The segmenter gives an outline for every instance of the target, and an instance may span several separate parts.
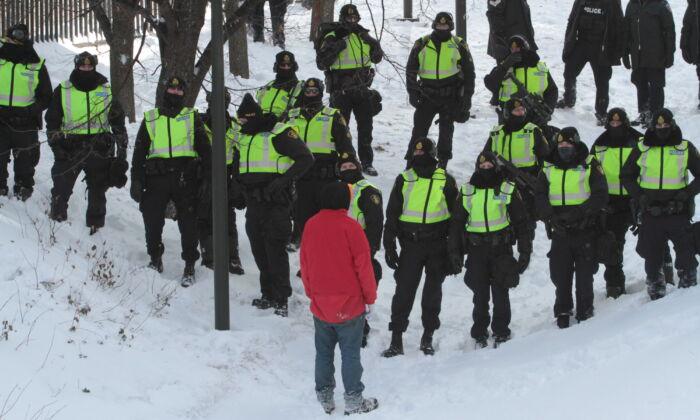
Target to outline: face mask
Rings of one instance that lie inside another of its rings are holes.
[[[434,32],[435,36],[439,41],[444,42],[450,39],[451,35],[452,35],[450,31],[448,30],[439,30],[435,29]]]
[[[516,128],[524,126],[526,122],[527,116],[528,115],[519,116],[513,115],[511,114],[507,120],[506,122],[506,126],[510,128]]]
[[[281,69],[281,68],[277,70],[276,79],[279,80],[288,80],[292,79],[295,74],[295,72],[291,69]]]
[[[430,155],[426,154],[422,155],[420,155],[412,157],[412,162],[413,166],[422,167],[435,167],[437,163],[436,162]]]
[[[302,103],[304,107],[310,107],[312,108],[322,103],[322,99],[321,95],[319,95],[308,97],[302,94],[301,99],[301,103]]]
[[[558,147],[557,151],[559,156],[563,162],[569,162],[573,159],[575,155],[576,149],[575,147]]]
[[[622,139],[626,136],[627,132],[627,128],[625,126],[621,125],[622,126],[614,127],[610,127],[608,130],[611,138],[614,139],[618,139],[616,140]]]
[[[667,141],[670,137],[672,133],[672,127],[667,127],[665,128],[656,128],[655,131],[658,138],[662,141]]]
[[[174,109],[178,109],[182,108],[182,105],[184,101],[184,95],[180,95],[172,94],[166,92],[164,96],[164,104],[169,108]]]
[[[340,172],[339,176],[340,180],[346,183],[354,184],[364,178],[363,177],[361,171],[357,169],[353,170],[345,170]]]

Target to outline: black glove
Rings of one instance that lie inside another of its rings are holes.
[[[522,53],[518,52],[514,52],[516,53],[512,53],[508,56],[501,62],[500,66],[507,70],[508,69],[521,62],[522,62]]]
[[[531,254],[529,253],[520,253],[517,263],[518,265],[518,272],[519,274],[523,274],[526,270],[529,265]]]
[[[458,123],[464,123],[468,121],[470,116],[471,101],[465,98],[459,104],[458,108],[455,113],[453,120]]]
[[[348,30],[348,29],[343,26],[340,26],[334,30],[335,37],[339,39],[342,39],[348,36],[350,33]]]
[[[694,64],[693,61],[692,57],[691,52],[688,48],[681,48],[682,54],[682,58],[689,64]]]
[[[452,275],[456,275],[460,274],[464,265],[464,260],[462,255],[455,253],[449,254],[449,261],[448,274]]]
[[[673,66],[674,62],[674,56],[672,55],[668,56],[670,57],[666,57],[665,62],[665,68],[667,68],[667,69]]]
[[[267,187],[265,187],[264,192],[265,199],[272,202],[272,199],[282,192],[287,188],[289,184],[288,180],[284,177],[278,177],[269,183]]]
[[[630,56],[627,54],[626,54],[622,56],[622,61],[625,68],[629,70],[631,69]]]
[[[394,270],[398,269],[399,263],[399,256],[395,247],[393,248],[385,248],[385,259],[387,266],[393,270]]]
[[[142,183],[137,179],[134,176],[132,172],[132,177],[130,189],[130,193],[131,197],[135,202],[140,203],[141,199],[142,199],[143,187]]]

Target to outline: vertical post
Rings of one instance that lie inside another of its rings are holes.
[[[403,18],[407,20],[413,20],[412,13],[413,4],[412,6],[412,0],[404,0],[403,3],[403,10],[404,10],[403,14]]]
[[[456,20],[456,35],[466,40],[466,28],[467,24],[466,7],[466,0],[456,0],[455,8]]]
[[[212,194],[214,265],[215,330],[230,330],[230,325],[228,275],[228,264],[229,256],[228,243],[227,190],[225,129],[224,91],[225,87],[224,76],[223,43],[224,32],[222,0],[211,0],[212,67],[212,89],[211,116],[213,137],[212,146]]]

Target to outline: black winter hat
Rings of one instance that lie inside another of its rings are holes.
[[[526,38],[522,35],[518,34],[511,36],[508,41],[508,45],[509,49],[512,48],[513,44],[517,45],[521,50],[522,51],[529,51],[530,49],[530,45]]]
[[[662,124],[667,123],[673,127],[675,124],[674,115],[668,108],[664,108],[654,113],[652,119],[652,123],[654,127],[658,124]]]
[[[450,31],[454,30],[454,20],[452,14],[444,11],[438,13],[435,18],[432,24],[432,29],[436,31],[436,24],[448,24]]]
[[[331,209],[335,210],[344,209],[348,209],[350,205],[351,191],[348,184],[341,182],[335,182],[327,185],[321,189],[320,204],[322,209]]]
[[[277,73],[280,65],[284,64],[288,64],[291,66],[291,70],[295,73],[298,69],[298,63],[296,62],[294,54],[288,51],[284,50],[276,54],[275,58],[275,62],[273,66],[273,72]]]
[[[237,116],[240,118],[249,118],[262,117],[263,113],[262,109],[250,93],[246,93],[237,111]]]
[[[345,22],[345,21],[348,16],[356,16],[358,21],[360,20],[360,15],[358,11],[356,6],[353,4],[347,4],[341,7],[339,14],[339,18],[340,22]]]
[[[491,162],[496,167],[498,167],[498,160],[496,156],[493,152],[489,151],[484,151],[479,154],[479,155],[476,161],[476,167],[478,168],[480,164],[486,161]]]
[[[581,143],[580,134],[579,136],[578,130],[574,127],[566,127],[561,129],[561,130],[556,136],[557,144],[565,141],[570,143],[574,145]]]
[[[358,169],[360,169],[361,165],[357,157],[352,154],[345,152],[344,152],[339,156],[338,161],[338,167],[342,166],[344,163],[348,163],[349,162],[355,164]]]
[[[98,63],[98,59],[97,56],[90,53],[86,51],[74,56],[74,64],[76,69],[83,65],[91,65],[95,69]]]
[[[414,156],[416,151],[422,151],[426,154],[430,156],[437,161],[437,154],[436,145],[434,141],[430,138],[424,137],[425,138],[420,138],[415,141],[411,155]]]
[[[606,117],[606,122],[605,127],[606,129],[610,128],[610,121],[622,121],[623,126],[630,127],[630,121],[625,109],[620,107],[616,107],[609,110]]]

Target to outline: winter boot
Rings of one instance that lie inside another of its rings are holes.
[[[506,334],[502,335],[498,334],[494,336],[494,343],[493,348],[497,348],[502,344],[510,340],[511,338],[511,334]]]
[[[229,273],[239,275],[243,275],[244,273],[239,255],[238,241],[236,236],[229,236]]]
[[[641,111],[637,119],[633,120],[631,123],[632,126],[642,126],[646,128],[647,121],[651,120],[651,111],[646,110],[642,111]]]
[[[404,354],[403,350],[402,337],[403,332],[397,331],[392,331],[392,337],[391,342],[389,348],[382,353],[382,357],[389,358]]]
[[[370,176],[378,176],[378,172],[373,166],[371,163],[363,163],[362,166],[362,172]]]
[[[91,236],[95,234],[99,231],[100,227],[100,226],[95,225],[91,225],[90,227],[89,225],[89,235]]]
[[[665,279],[662,272],[659,272],[652,276],[647,276],[646,281],[648,294],[652,301],[657,300],[665,296],[666,292],[666,286]]]
[[[474,338],[475,344],[475,349],[482,349],[487,347],[488,345],[488,337],[486,336],[479,336],[481,337]]]
[[[623,271],[621,266],[606,266],[604,276],[606,283],[606,297],[616,299],[625,293],[625,283],[626,279]]]
[[[606,288],[606,297],[616,299],[620,297],[621,295],[625,294],[625,290],[624,286],[611,285],[607,285]]]
[[[195,280],[195,271],[194,262],[186,262],[181,281],[181,287],[186,288],[194,284]]]
[[[158,273],[162,273],[163,271],[163,264],[161,256],[152,256],[150,261],[148,265],[148,268],[152,269],[158,272]]]
[[[420,345],[420,350],[427,356],[431,356],[435,354],[435,350],[432,343],[433,336],[434,330],[430,330],[426,329],[423,334],[421,338]]]
[[[678,288],[687,288],[692,287],[697,285],[697,274],[696,270],[689,271],[685,270],[679,270],[679,279]]]
[[[54,221],[59,223],[63,222],[67,220],[67,210],[66,206],[60,205],[58,204],[58,200],[54,197],[51,202],[51,205],[49,213],[49,218]]]
[[[274,307],[274,314],[281,317],[285,318],[288,317],[288,304],[286,300],[283,301],[275,302]]]
[[[2,185],[4,186],[0,186],[0,196],[7,196],[9,192],[7,185]]]
[[[209,235],[204,237],[200,238],[200,248],[202,259],[200,264],[212,270],[214,269],[213,239],[211,235]]]
[[[333,389],[331,388],[329,389],[325,389],[317,392],[317,400],[320,402],[323,409],[326,414],[332,414],[336,407],[333,395]]]
[[[345,394],[345,415],[368,413],[378,408],[378,402],[376,398],[363,398],[360,392],[359,394],[355,395]]]
[[[252,304],[252,306],[256,307],[256,308],[264,310],[267,309],[272,308],[274,305],[273,301],[269,298],[263,295],[262,297],[253,299]]]
[[[596,122],[597,126],[604,127],[607,121],[607,114],[601,114],[597,112],[595,114]]]
[[[557,315],[556,320],[557,318],[557,326],[561,329],[565,329],[569,327],[570,323],[570,314],[568,313],[564,313],[566,314],[561,314]]]
[[[595,308],[591,307],[580,313],[577,313],[576,318],[577,322],[582,322],[594,316],[594,309]]]
[[[565,80],[565,90],[562,99],[557,102],[556,107],[561,109],[564,108],[571,108],[575,106],[576,100],[576,79],[572,80]]]
[[[498,106],[500,102],[499,101],[499,96],[497,92],[496,93],[492,93],[489,103],[492,106]]]
[[[28,187],[20,185],[16,185],[13,187],[13,191],[16,198],[22,201],[26,201],[32,196],[33,192],[33,188]]]

